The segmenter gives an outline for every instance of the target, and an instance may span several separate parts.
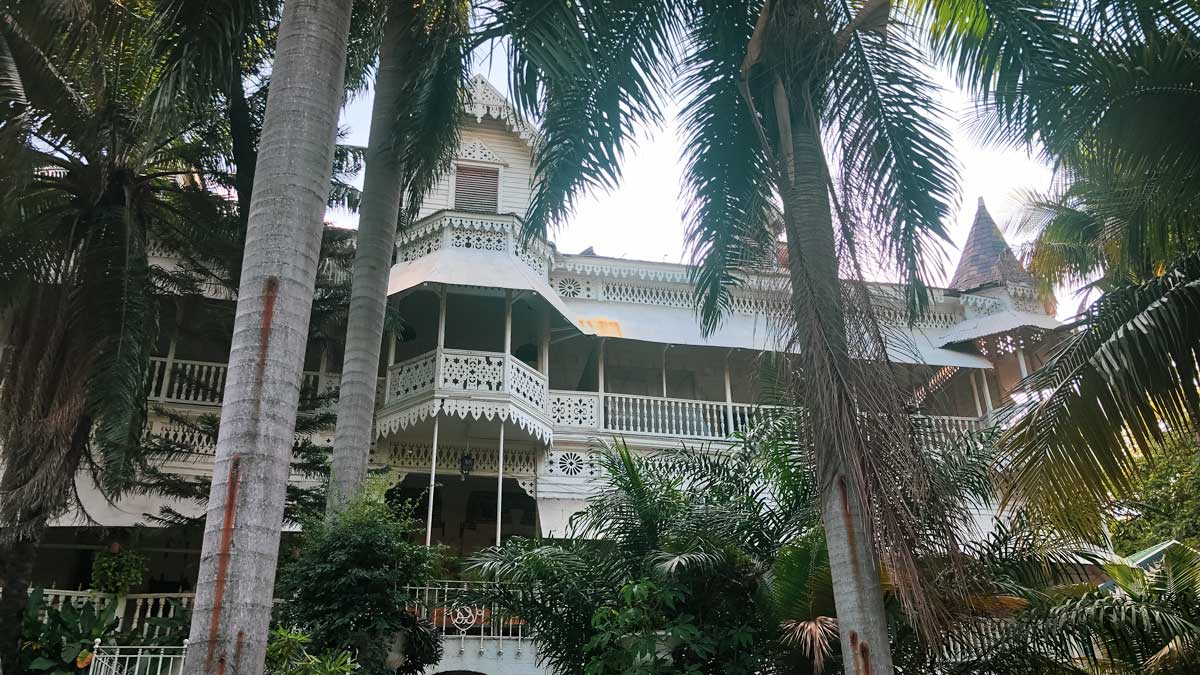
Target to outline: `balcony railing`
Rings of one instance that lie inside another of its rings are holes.
[[[465,599],[473,584],[469,582],[439,580],[423,585],[405,587],[409,597],[408,611],[417,616],[428,619],[444,638],[447,658],[455,651],[460,655],[472,652],[480,656],[501,657],[508,653],[516,657],[534,649],[524,622],[504,615],[498,608],[471,604]],[[189,593],[161,594],[134,594],[122,598],[85,591],[46,590],[46,602],[57,608],[68,602],[81,606],[92,602],[102,608],[113,602],[119,602],[118,616],[133,629],[141,628],[144,637],[152,638],[156,636],[146,618],[171,616],[177,606],[188,607],[195,596]],[[91,672],[111,675],[149,672],[155,675],[179,674],[187,647],[161,647],[107,646],[97,643]]]
[[[512,356],[503,353],[453,349],[444,349],[429,352],[388,367],[385,405],[398,403],[437,391],[470,394],[506,394],[537,411],[544,411],[548,400],[548,388],[546,376]]]
[[[743,432],[767,418],[775,408],[749,404],[666,398],[622,394],[581,392],[555,390],[550,392],[549,415],[555,428],[623,434],[639,434],[714,440],[726,439],[739,432]],[[978,429],[982,421],[971,417],[921,417],[926,432],[937,442],[948,442],[965,431]]]
[[[158,593],[130,594],[122,596],[89,591],[77,591],[53,589],[44,589],[43,594],[44,607],[60,609],[69,604],[77,608],[92,605],[98,610],[103,610],[112,604],[116,604],[115,615],[118,621],[118,631],[140,631],[143,637],[154,637],[160,629],[152,625],[152,619],[163,619],[175,616],[177,611],[184,610],[192,605],[194,593]],[[39,619],[46,620],[44,614]]]
[[[156,402],[208,406],[220,406],[223,394],[228,367],[226,363],[219,363],[152,357],[149,379],[151,400]],[[336,374],[305,371],[303,375],[302,388],[306,391],[334,391],[339,381]]]

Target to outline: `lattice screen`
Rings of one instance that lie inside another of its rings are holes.
[[[482,167],[459,164],[456,168],[454,204],[454,208],[462,210],[477,212],[496,213],[498,209],[499,172],[497,168]]]

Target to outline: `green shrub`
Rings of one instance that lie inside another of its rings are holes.
[[[139,552],[114,545],[111,550],[99,552],[93,561],[91,581],[91,586],[94,591],[119,595],[123,595],[142,583],[146,567],[144,556]]]
[[[355,656],[362,674],[418,673],[441,658],[441,641],[431,625],[406,611],[406,585],[421,585],[430,579],[434,553],[426,547],[410,543],[414,525],[409,513],[384,503],[377,490],[367,490],[367,494],[353,501],[339,514],[327,520],[315,520],[305,525],[301,549],[280,570],[277,595],[281,600],[279,618],[282,625],[293,626],[309,635],[315,648],[322,650],[346,650]],[[386,665],[389,650],[398,635],[403,640],[405,661],[399,671]]]
[[[314,655],[309,653],[308,648],[312,639],[303,633],[276,627],[271,633],[268,643],[265,670],[266,675],[348,675],[356,669],[357,665],[351,655],[345,651],[332,651]]]
[[[43,590],[37,587],[31,594],[22,622],[21,659],[24,672],[54,675],[63,673],[72,674],[86,670],[92,659],[92,650],[96,639],[104,639],[113,635],[117,629],[116,602],[110,602],[98,612],[94,602],[89,602],[79,607],[68,601],[59,609],[46,604]]]

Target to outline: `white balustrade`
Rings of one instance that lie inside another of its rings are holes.
[[[984,420],[970,417],[936,416],[916,416],[914,420],[921,434],[931,443],[949,445],[968,432],[979,430],[984,427]]]
[[[604,429],[609,431],[667,436],[712,439],[723,439],[729,436],[727,415],[728,405],[724,402],[705,401],[616,394],[604,394]]]
[[[601,397],[599,393],[564,391],[550,391],[549,396],[549,415],[553,425],[563,427],[575,427],[598,430],[601,428]]]
[[[443,349],[438,388],[452,390],[490,392],[501,392],[504,386],[505,364],[504,354],[498,353],[451,349]]]
[[[436,359],[436,352],[430,352],[393,365],[388,368],[387,375],[386,402],[390,403],[403,400],[433,388]]]
[[[548,396],[547,378],[536,370],[514,357],[508,356],[508,370],[505,385],[506,390],[519,399],[523,400],[537,410],[544,410],[547,404]]]
[[[174,359],[168,372],[168,359],[161,357],[152,357],[150,365],[149,382],[151,400],[162,403],[174,403],[194,405],[219,406],[222,399],[227,373],[227,364],[219,363]],[[317,372],[305,371],[302,377],[302,387],[304,391],[325,393],[336,389],[339,381],[336,374],[325,374],[324,378]]]
[[[439,395],[458,392],[507,394],[539,411],[545,410],[549,400],[547,377],[514,357],[502,353],[452,349],[442,349],[440,368],[437,368],[437,351],[432,351],[393,365],[388,368],[385,404],[402,402],[424,393],[439,391]]]
[[[194,598],[194,593],[151,593],[119,595],[88,591],[78,591],[55,589],[43,589],[43,607],[59,610],[69,604],[77,608],[92,605],[99,612],[114,604],[119,631],[140,629],[143,637],[156,636],[160,630],[153,620],[174,617],[176,613],[190,607]],[[42,612],[41,620],[46,621],[46,613]]]
[[[531,647],[524,622],[519,619],[507,616],[497,607],[476,605],[465,602],[464,596],[472,589],[471,582],[449,581],[437,581],[427,585],[406,587],[410,597],[409,611],[418,616],[429,620],[443,636],[447,647],[457,644],[460,655],[468,649],[477,649],[480,655],[493,648],[501,655],[505,648],[511,646],[518,655],[525,649]]]

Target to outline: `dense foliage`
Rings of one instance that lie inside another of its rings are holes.
[[[95,640],[111,637],[117,629],[119,618],[116,614],[117,604],[111,601],[100,608],[99,603],[89,602],[77,607],[74,602],[65,602],[60,608],[46,604],[43,589],[34,589],[26,608],[22,628],[22,647],[20,652],[22,672],[58,675],[62,673],[71,674],[86,670],[91,663]]]
[[[414,526],[407,510],[399,510],[387,504],[377,490],[369,490],[329,519],[317,517],[305,522],[302,544],[279,570],[276,597],[280,599],[279,620],[283,625],[296,627],[310,637],[314,647],[320,650],[343,649],[353,654],[362,673],[395,673],[398,664],[389,665],[388,652],[398,643],[405,658],[400,673],[418,673],[441,658],[441,641],[430,624],[407,611],[406,585],[417,585],[428,580],[432,565],[432,550],[411,542]]]
[[[91,590],[112,594],[125,594],[142,583],[146,568],[144,556],[140,552],[114,544],[110,550],[98,552],[94,558],[92,564]]]
[[[1191,439],[1166,443],[1153,457],[1140,459],[1135,486],[1131,493],[1116,505],[1111,523],[1114,549],[1125,556],[1169,540],[1175,540],[1193,548],[1200,549],[1200,451]]]

